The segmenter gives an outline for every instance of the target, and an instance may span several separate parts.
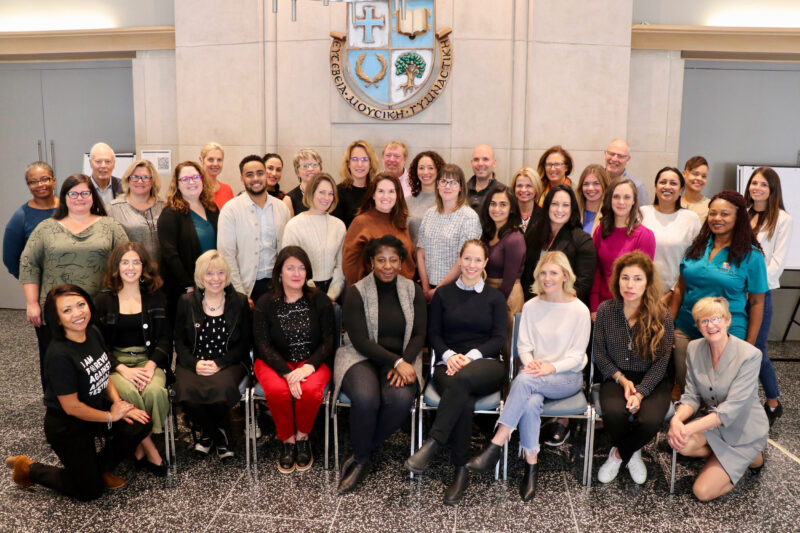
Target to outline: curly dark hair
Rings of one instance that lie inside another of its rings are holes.
[[[417,168],[420,160],[424,157],[429,157],[432,161],[438,175],[445,163],[442,157],[436,151],[423,151],[416,155],[412,161],[408,169],[408,173],[411,190],[411,196],[417,197],[421,191],[421,181],[417,174]]]
[[[498,184],[489,196],[481,203],[479,216],[482,229],[481,240],[488,244],[497,234],[498,240],[515,231],[521,231],[521,214],[518,202],[511,189],[502,184]],[[509,203],[510,209],[508,220],[501,228],[497,228],[495,223],[489,215],[489,211],[492,197],[497,194],[504,194]]]
[[[730,262],[737,266],[741,264],[742,260],[747,257],[754,248],[763,254],[762,248],[752,230],[744,198],[740,193],[730,190],[724,190],[713,196],[709,203],[709,210],[716,199],[724,200],[732,204],[736,209],[736,221],[732,233],[732,238],[729,248],[728,257]],[[685,253],[687,259],[699,259],[703,256],[708,245],[709,239],[714,239],[709,224],[709,217],[707,217],[699,233]]]
[[[574,191],[569,185],[561,184],[552,188],[545,197],[542,208],[534,211],[534,219],[530,222],[533,226],[528,233],[530,237],[528,241],[528,248],[532,250],[542,250],[553,239],[551,223],[549,216],[549,210],[555,194],[560,191],[569,195],[571,203],[571,211],[570,216],[564,227],[570,231],[577,227],[582,227],[581,218],[581,211]]]

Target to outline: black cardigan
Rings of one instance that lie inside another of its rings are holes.
[[[576,281],[574,285],[578,298],[588,306],[596,267],[597,253],[591,238],[579,225],[570,229],[565,225],[557,234],[549,251],[561,251],[566,255],[576,277]],[[527,251],[525,265],[521,279],[526,302],[535,295],[529,290],[534,281],[533,274],[543,250],[532,245],[532,234],[528,234],[526,238]]]
[[[277,315],[277,308],[280,301],[270,295],[259,299],[255,307],[253,329],[255,344],[255,357],[268,365],[282,377],[292,371],[283,355],[288,351],[288,344]],[[309,296],[311,319],[311,351],[307,362],[317,370],[334,353],[335,327],[333,307],[329,298],[322,291],[314,289]]]
[[[148,356],[160,368],[165,370],[168,375],[171,371],[171,330],[166,311],[166,296],[160,291],[149,293],[142,289],[141,293],[142,307],[142,331]],[[103,334],[107,349],[110,355],[116,345],[117,326],[119,314],[119,298],[117,293],[104,289],[94,299],[96,317]]]
[[[171,292],[181,292],[194,285],[194,278],[195,262],[202,252],[201,246],[190,213],[183,214],[170,207],[165,207],[158,219],[157,227],[161,253],[161,258],[159,269]],[[206,216],[216,236],[219,212],[206,210]]]
[[[235,290],[230,283],[225,289],[225,305],[223,314],[228,337],[226,343],[227,351],[213,360],[220,369],[236,364],[244,364],[249,370],[251,366],[249,352],[252,346],[252,326],[248,298]],[[191,293],[182,295],[178,302],[175,322],[174,335],[177,364],[194,372],[198,360],[195,355],[197,332],[205,318],[205,314],[202,308],[202,301],[204,290],[197,289]]]

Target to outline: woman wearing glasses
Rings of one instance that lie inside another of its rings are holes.
[[[130,240],[139,242],[157,263],[160,258],[160,251],[157,232],[157,222],[163,208],[164,202],[159,198],[160,184],[160,179],[154,166],[150,161],[140,160],[131,164],[125,172],[122,178],[122,186],[124,194],[111,201],[109,208],[109,215],[119,222],[125,230]]]
[[[304,203],[303,199],[306,188],[313,180],[318,175],[322,172],[322,163],[320,155],[314,150],[309,148],[302,148],[295,154],[293,162],[294,170],[300,184],[291,190],[284,196],[283,201],[289,209],[291,216],[293,217],[309,209]]]
[[[56,182],[52,168],[47,162],[37,161],[28,165],[25,171],[25,179],[32,196],[32,199],[24,204],[13,214],[6,227],[3,242],[3,262],[8,270],[15,278],[19,278],[19,265],[22,252],[31,234],[38,224],[52,216],[58,204],[58,199],[53,195]]]
[[[465,177],[460,167],[452,164],[445,164],[436,178],[436,205],[427,211],[420,225],[416,253],[419,277],[426,299],[430,304],[437,286],[454,282],[462,274],[458,260],[460,251],[465,242],[471,239],[480,239],[482,228],[478,214],[467,203],[467,189]]]
[[[670,445],[682,455],[707,459],[693,485],[693,493],[701,501],[712,500],[732,490],[747,468],[755,475],[759,473],[764,463],[763,451],[766,446],[769,428],[767,417],[760,405],[758,394],[758,378],[762,357],[758,348],[728,333],[733,320],[727,301],[720,297],[707,297],[699,300],[692,308],[692,317],[703,338],[690,342],[688,348],[688,372],[686,378],[686,388],[670,424],[668,437]],[[702,403],[706,408],[705,415],[689,419],[697,412]]]
[[[194,290],[194,273],[196,260],[203,253],[216,247],[217,224],[219,212],[214,201],[214,195],[212,185],[201,166],[193,161],[184,161],[176,166],[170,184],[163,210],[158,222],[158,236],[161,249],[161,261],[159,270],[165,281],[170,311],[168,316],[174,316],[175,306],[180,295]]]
[[[70,283],[77,285],[93,297],[101,290],[106,269],[106,259],[115,246],[128,240],[125,230],[118,222],[107,216],[102,202],[88,175],[74,174],[67,178],[61,188],[59,202],[53,217],[40,223],[32,233],[24,249],[20,262],[20,279],[25,293],[27,319],[36,329],[41,364],[50,339],[49,331],[42,321],[42,307],[48,292],[59,285]],[[43,387],[45,383],[43,371],[41,375]]]
[[[573,167],[573,161],[569,153],[558,144],[548,149],[543,153],[538,162],[537,171],[540,177],[544,177],[543,182],[544,189],[539,196],[538,206],[542,206],[545,198],[552,187],[563,184],[572,185],[568,176],[571,172]]]
[[[378,165],[378,160],[374,150],[368,142],[364,140],[352,141],[345,151],[342,160],[339,171],[341,182],[337,185],[339,202],[336,208],[332,214],[343,221],[348,229],[362,205],[368,187],[375,175],[379,172]]]

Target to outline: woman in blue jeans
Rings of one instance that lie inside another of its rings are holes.
[[[532,292],[539,295],[524,304],[519,328],[518,351],[523,367],[512,383],[510,393],[498,422],[499,426],[488,447],[479,455],[467,463],[467,469],[480,472],[490,471],[499,459],[504,445],[514,428],[519,427],[521,447],[524,452],[526,466],[520,486],[520,494],[524,502],[532,499],[535,493],[538,463],[540,419],[545,399],[559,399],[571,396],[580,390],[583,382],[582,370],[587,363],[586,348],[590,339],[591,321],[589,309],[576,296],[574,284],[576,278],[564,253],[559,251],[544,253],[535,268]]]

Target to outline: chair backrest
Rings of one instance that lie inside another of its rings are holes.
[[[334,334],[335,334],[334,345],[334,351],[339,348],[342,344],[342,308],[337,304],[333,302],[333,309],[335,325]]]

